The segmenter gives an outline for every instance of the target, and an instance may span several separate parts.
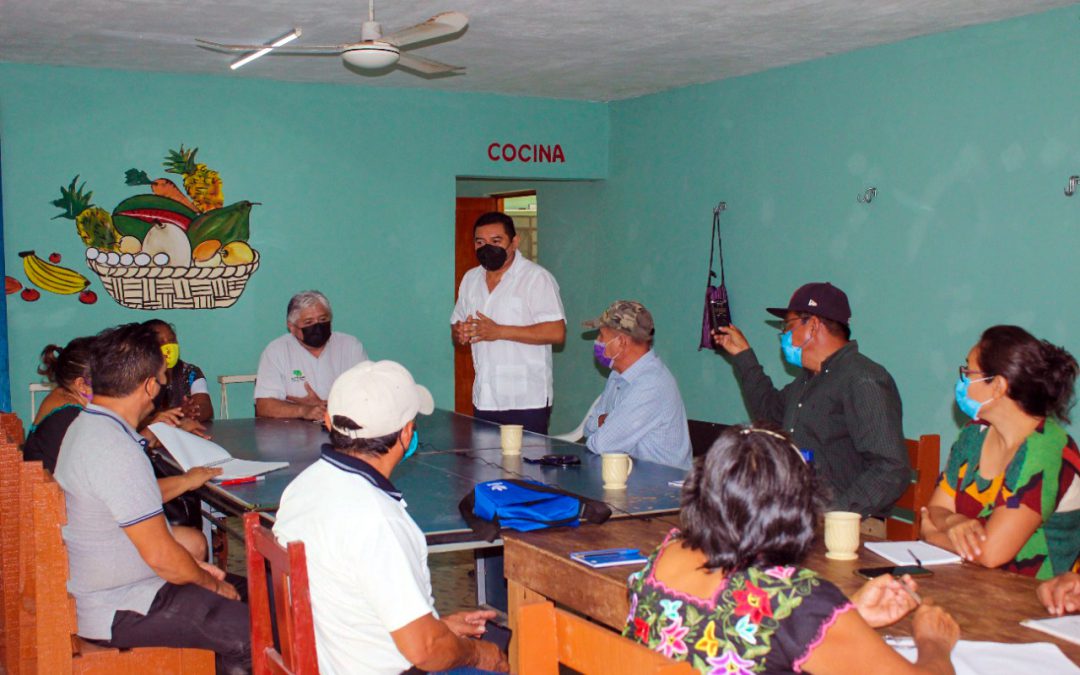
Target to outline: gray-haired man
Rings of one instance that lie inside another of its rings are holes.
[[[369,360],[361,342],[351,335],[331,331],[332,310],[326,297],[318,291],[304,291],[293,296],[288,304],[286,325],[288,332],[268,344],[260,358],[254,394],[256,417],[297,418],[322,420],[326,412],[326,399],[333,383],[339,375],[358,363]]]

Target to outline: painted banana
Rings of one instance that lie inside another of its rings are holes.
[[[83,275],[73,270],[47,261],[39,257],[32,251],[23,251],[18,254],[23,260],[24,270],[28,279],[37,286],[44,290],[58,294],[72,294],[80,292],[90,285],[90,281]]]

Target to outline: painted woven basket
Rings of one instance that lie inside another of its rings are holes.
[[[150,310],[169,309],[211,309],[228,307],[234,304],[242,293],[249,278],[259,268],[260,258],[257,250],[251,263],[233,266],[223,265],[212,267],[185,267],[118,265],[102,264],[95,260],[87,260],[88,265],[99,277],[109,295],[121,305],[134,309]]]

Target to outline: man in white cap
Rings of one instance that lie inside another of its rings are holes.
[[[439,618],[433,605],[425,537],[406,510],[406,503],[389,478],[396,466],[414,453],[419,442],[414,420],[417,414],[430,414],[434,407],[432,396],[402,365],[391,361],[365,362],[348,369],[333,383],[327,403],[326,421],[331,443],[323,446],[321,458],[301,473],[284,491],[273,530],[281,543],[297,540],[305,542],[319,670],[324,675],[351,673],[396,674],[415,667],[428,672],[467,667],[504,672],[509,669],[506,657],[495,644],[474,639],[483,634],[485,622],[496,614],[489,611],[465,612]]]

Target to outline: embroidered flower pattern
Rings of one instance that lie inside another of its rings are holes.
[[[764,671],[767,658],[779,656],[774,651],[780,634],[799,640],[809,631],[816,635],[818,626],[807,627],[806,621],[817,615],[824,621],[834,615],[836,609],[848,603],[838,590],[822,582],[812,571],[794,566],[753,567],[725,576],[712,598],[695,598],[673,591],[655,578],[652,570],[657,557],[655,552],[643,570],[628,579],[630,615],[623,633],[666,657],[687,661],[704,675],[747,675]],[[798,625],[790,620],[794,611],[804,606]],[[780,667],[793,668],[793,664],[777,662]]]
[[[756,624],[760,624],[763,618],[773,616],[771,602],[768,593],[752,583],[747,581],[745,590],[737,591],[733,593],[734,600],[738,603],[733,612],[738,616],[749,616],[750,621]]]
[[[721,657],[711,657],[707,659],[708,665],[712,667],[708,675],[754,675],[752,668],[755,666],[754,661],[744,659],[740,657],[733,651],[727,649]]]
[[[757,644],[756,634],[758,629],[758,624],[752,623],[749,616],[744,616],[735,624],[735,631],[742,640],[750,644]]]
[[[710,657],[715,657],[720,645],[715,635],[715,621],[709,621],[702,638],[697,641],[694,646],[697,650],[708,655]]]
[[[660,630],[661,641],[654,649],[669,658],[679,655],[684,655],[689,651],[683,638],[689,633],[689,628],[682,626],[682,617],[676,617],[668,626]]]

